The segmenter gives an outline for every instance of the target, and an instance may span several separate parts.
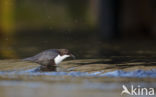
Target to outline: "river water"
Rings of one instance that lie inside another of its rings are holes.
[[[57,42],[57,37],[54,42],[54,37],[49,37],[36,37],[34,41],[32,37],[18,37],[15,44],[8,46],[12,51],[14,55],[13,58],[6,59],[5,53],[1,54],[0,67],[0,97],[53,97],[51,96],[58,97],[120,97],[123,89],[123,85],[127,86],[128,89],[131,89],[132,84],[134,87],[156,88],[156,55],[155,57],[156,52],[154,43],[150,41],[146,42],[140,41],[140,43],[135,43],[135,41],[130,41],[102,42],[94,38],[90,39],[84,39],[76,41],[76,40],[72,38],[62,39]],[[77,58],[76,60],[67,59],[63,62],[57,67],[57,71],[47,72],[36,72],[35,69],[41,65],[34,63],[20,60],[20,59],[31,56],[42,51],[46,49],[50,49],[52,48],[67,48],[72,51]],[[132,97],[136,95],[124,94],[124,96]],[[141,95],[141,97],[146,97],[146,95]],[[4,49],[2,49],[2,52],[5,52]]]

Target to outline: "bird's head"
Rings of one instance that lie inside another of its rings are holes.
[[[71,58],[75,59],[75,56],[67,49],[58,49],[58,51],[60,55],[60,56],[64,56],[73,57]]]
[[[65,49],[58,49],[58,53],[59,53],[55,58],[54,60],[56,65],[63,61],[65,59],[69,57],[73,57],[71,58],[75,59],[75,57],[69,50]]]

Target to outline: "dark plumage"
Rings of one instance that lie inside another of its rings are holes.
[[[60,52],[56,49],[48,49],[50,50],[46,50],[34,56],[23,59],[26,61],[30,61],[38,63],[42,65],[49,65],[47,64],[51,62],[49,61],[52,61],[59,53]]]
[[[73,57],[74,59],[74,56],[68,51],[70,50],[64,49],[48,49],[50,50],[46,50],[34,56],[23,59],[25,61],[31,61],[39,64],[43,67],[48,69],[55,66],[61,62],[62,61],[66,58],[69,57]],[[61,61],[58,63],[59,62],[55,60],[57,59],[57,60]],[[68,57],[63,57],[66,56]]]

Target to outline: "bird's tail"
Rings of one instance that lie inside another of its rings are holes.
[[[24,61],[33,61],[34,58],[30,57],[22,59]]]

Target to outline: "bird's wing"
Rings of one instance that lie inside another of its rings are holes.
[[[26,58],[23,60],[30,61],[38,63],[43,64],[43,65],[48,63],[50,60],[55,58],[58,54],[57,50],[53,49],[49,49],[51,50],[47,50],[40,53],[32,57]]]

